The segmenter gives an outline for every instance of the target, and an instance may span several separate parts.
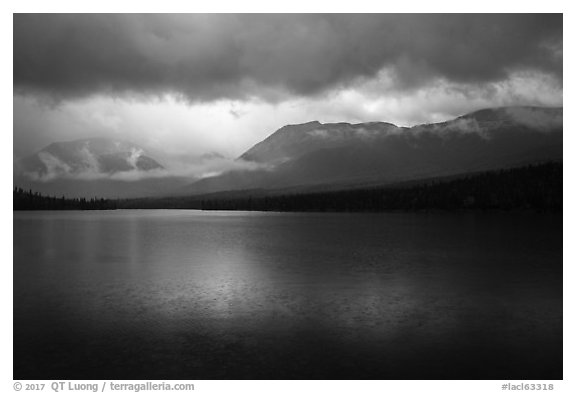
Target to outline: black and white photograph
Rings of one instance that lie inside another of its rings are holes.
[[[545,390],[564,379],[563,216],[563,13],[329,13],[13,13],[12,215],[13,381],[214,380],[433,380],[538,380]]]

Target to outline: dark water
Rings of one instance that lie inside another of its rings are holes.
[[[14,379],[350,379],[562,379],[562,216],[556,215],[499,213],[463,214],[306,214],[176,211],[103,211],[99,212],[14,212]]]

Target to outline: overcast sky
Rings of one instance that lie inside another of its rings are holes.
[[[233,158],[283,125],[318,120],[322,122],[360,122],[380,120],[405,125],[445,120],[480,108],[509,105],[562,106],[562,64],[563,58],[562,15],[381,15],[377,14],[299,15],[98,15],[18,14],[14,16],[14,157],[30,154],[52,142],[106,135],[134,142],[155,151],[184,158],[217,151]]]

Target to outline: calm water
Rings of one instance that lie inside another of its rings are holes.
[[[14,212],[14,379],[221,379],[225,378],[418,379],[562,379],[562,216],[502,213],[462,214],[316,214],[173,211],[39,212]]]

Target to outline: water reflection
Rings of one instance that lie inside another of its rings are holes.
[[[562,259],[562,218],[542,215],[364,214],[307,214],[195,212],[191,211],[121,211],[113,212],[68,212],[14,213],[14,239],[15,377],[114,377],[118,367],[138,378],[143,369],[162,378],[253,378],[312,377],[423,378],[471,376],[474,361],[464,355],[471,350],[483,361],[482,354],[500,353],[502,364],[487,361],[482,378],[517,377],[540,370],[540,377],[561,373]],[[536,345],[549,368],[534,368],[523,359]],[[58,354],[63,361],[55,363],[45,353]]]

